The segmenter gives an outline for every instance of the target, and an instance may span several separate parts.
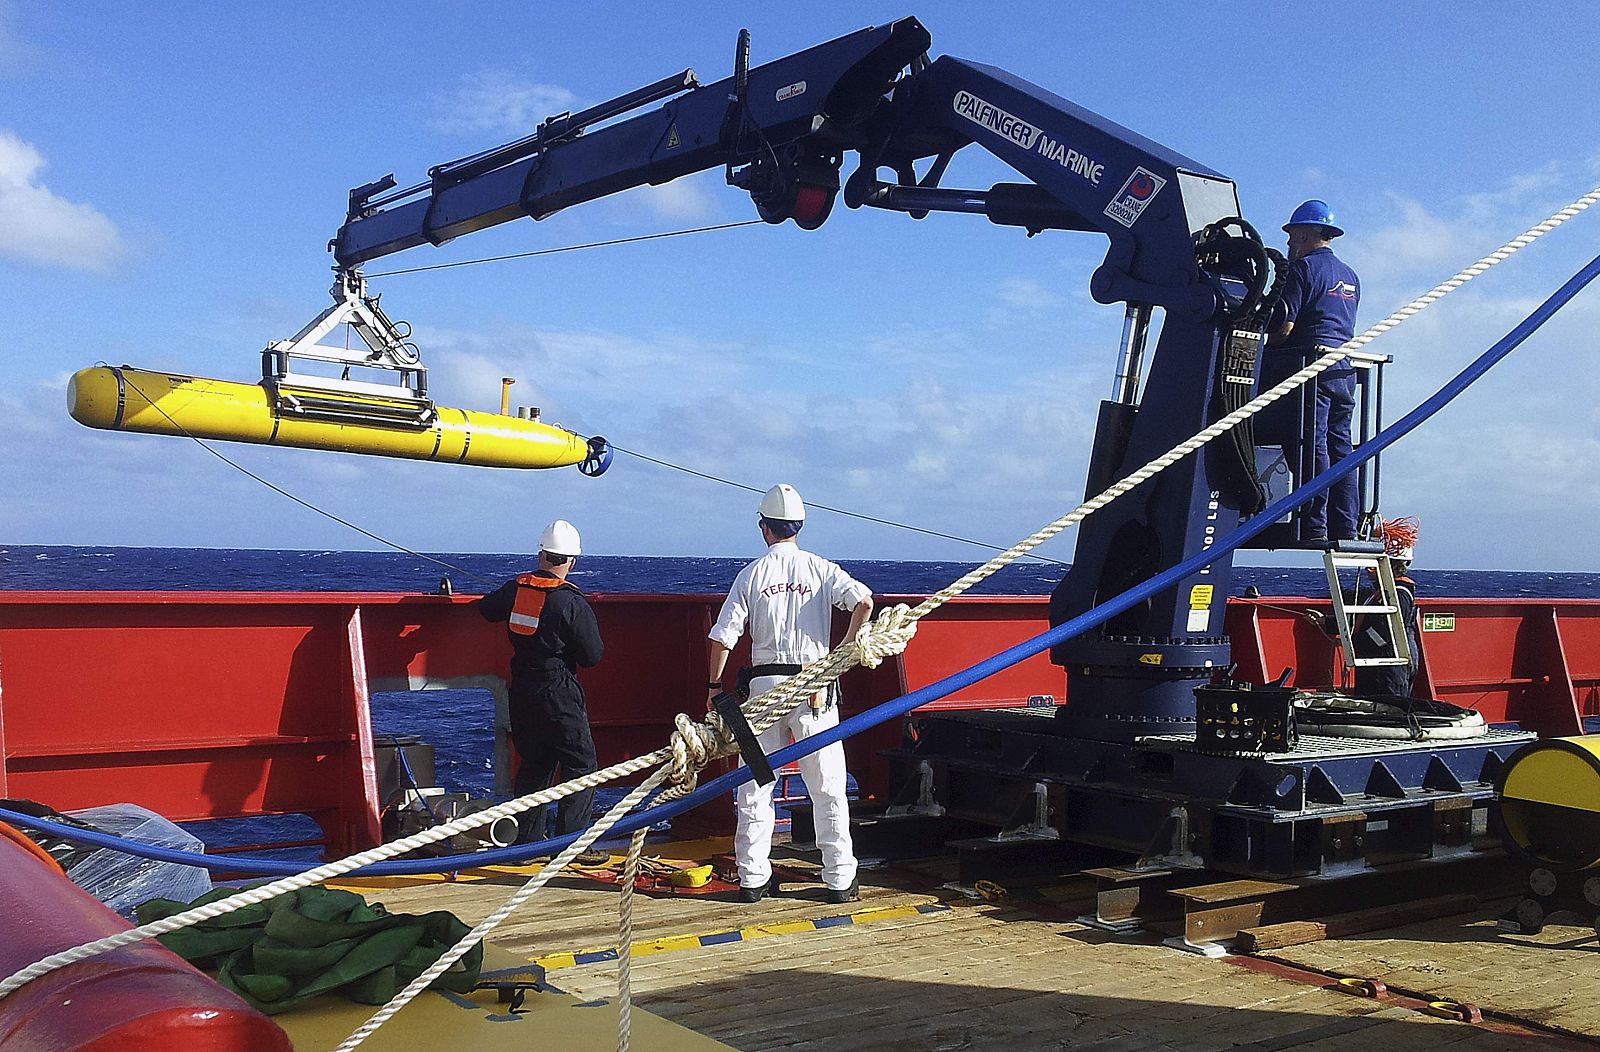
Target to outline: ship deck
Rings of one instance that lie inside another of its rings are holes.
[[[1162,946],[1160,932],[1108,933],[1073,920],[1081,908],[1082,880],[1015,890],[998,902],[981,901],[942,885],[954,873],[949,860],[924,860],[862,870],[862,901],[844,907],[824,903],[817,883],[800,883],[758,904],[739,904],[720,896],[642,894],[635,899],[634,996],[639,1008],[738,1049],[1102,1049],[1345,1048],[1355,1041],[1390,1052],[1447,1046],[1462,1050],[1591,1047],[1600,1032],[1600,958],[1593,929],[1551,926],[1539,937],[1508,936],[1495,931],[1493,901],[1464,915],[1250,956],[1208,958]],[[589,876],[561,876],[495,932],[492,941],[518,957],[544,963],[550,985],[590,1002],[615,997],[616,889]],[[453,883],[357,882],[350,884],[398,911],[450,909],[472,924],[496,907],[525,876],[503,870],[467,874]],[[1428,1000],[1476,1003],[1485,1019],[1476,1026],[1427,1014]],[[1384,1001],[1339,991],[1337,978],[1382,979],[1395,994]],[[774,861],[799,873],[816,868],[805,856],[779,848]]]

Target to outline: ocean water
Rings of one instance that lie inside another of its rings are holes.
[[[436,554],[433,562],[402,553],[78,546],[0,545],[0,590],[149,590],[172,591],[215,590],[318,592],[434,592],[446,575],[458,594],[480,593],[531,567],[534,557],[528,554]],[[375,732],[416,734],[436,746],[436,783],[447,789],[486,798],[492,792],[493,710],[487,691],[374,694],[371,700]],[[574,580],[589,593],[719,593],[726,589],[746,559],[597,556],[585,556],[575,569]],[[1423,593],[1456,597],[1600,598],[1600,574],[1473,571],[1420,569],[1414,575]],[[923,594],[939,589],[972,567],[967,563],[840,560],[845,568],[880,594]],[[290,815],[280,819],[233,820],[194,824],[190,828],[211,847],[313,837],[316,827],[307,819]],[[1320,566],[1263,568],[1246,566],[1233,569],[1232,594],[1253,586],[1265,595],[1326,595],[1326,579]],[[1047,595],[1065,571],[1062,565],[1025,561],[1005,569],[973,591],[984,594]],[[313,857],[303,851],[280,853],[281,857]]]
[[[187,590],[412,592],[433,593],[445,575],[459,594],[482,592],[531,567],[533,554],[426,554],[439,562],[395,552],[0,545],[0,590]],[[679,558],[594,555],[581,558],[573,577],[588,593],[715,593],[724,591],[748,558],[683,557]],[[1423,565],[1412,573],[1423,593],[1450,597],[1600,598],[1600,574],[1431,569]],[[923,594],[939,589],[976,564],[956,562],[843,560],[840,564],[880,594]],[[1267,595],[1326,595],[1326,579],[1319,565],[1292,567],[1234,566],[1232,595],[1252,586]],[[1065,571],[1061,564],[1025,560],[1006,568],[973,589],[975,594],[1048,594]]]

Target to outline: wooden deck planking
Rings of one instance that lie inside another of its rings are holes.
[[[1552,925],[1537,937],[1498,933],[1492,919],[1472,915],[1421,922],[1368,938],[1353,936],[1272,951],[1262,956],[1317,970],[1382,980],[1391,987],[1443,999],[1471,1002],[1483,1009],[1563,1033],[1594,1039],[1600,1036],[1600,951],[1593,929]]]
[[[832,928],[824,945],[750,945],[706,948],[634,962],[639,1003],[656,1013],[742,1049],[1007,1048],[1098,1047],[1216,1049],[1299,1033],[1314,1036],[1332,1019],[1384,1013],[1379,1005],[1296,983],[1273,979],[1148,944],[1078,942],[1061,936],[1058,925],[997,918],[998,910],[954,910],[931,931],[941,952],[920,956],[908,952],[920,939],[906,928],[884,940],[877,929]],[[1439,1048],[1448,1043],[1442,1028],[1465,1031],[1475,1049],[1527,1046],[1402,1011],[1362,1032],[1364,1037],[1381,1032],[1386,1044]],[[613,981],[607,965],[562,972],[566,988],[585,996],[602,996]],[[1413,1026],[1429,1032],[1391,1043],[1388,1032]],[[1173,1011],[1176,999],[1191,1006],[1189,1011]],[[669,959],[683,956],[704,958],[693,963]]]
[[[634,958],[634,998],[642,1008],[741,1049],[1055,1049],[1114,1049],[1337,1048],[1380,1043],[1386,1052],[1448,1047],[1474,1052],[1537,1047],[1537,1041],[1477,1029],[1160,947],[1151,937],[1115,936],[1030,914],[1024,904],[958,905],[938,912],[668,951]],[[862,903],[828,905],[813,888],[750,905],[689,896],[635,899],[635,941],[837,916],[873,907],[934,902],[925,892],[867,885]],[[526,957],[611,946],[616,938],[616,889],[583,879],[563,879],[541,893],[493,935],[495,943]],[[450,909],[470,923],[482,918],[514,890],[514,884],[458,883],[376,893],[392,910]],[[610,999],[615,995],[615,961],[553,970],[551,983],[581,998]]]

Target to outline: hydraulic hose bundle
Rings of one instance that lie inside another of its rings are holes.
[[[1219,277],[1231,277],[1243,282],[1244,291],[1237,303],[1223,308],[1223,319],[1229,324],[1218,359],[1212,417],[1219,420],[1248,404],[1254,392],[1258,353],[1273,310],[1279,301],[1287,273],[1285,257],[1265,245],[1258,231],[1242,217],[1232,217],[1207,226],[1197,238],[1196,261],[1202,270]],[[1266,504],[1266,495],[1256,471],[1253,420],[1247,419],[1232,429],[1212,453],[1229,496],[1243,514],[1254,514]]]

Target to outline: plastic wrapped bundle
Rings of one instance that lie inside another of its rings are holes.
[[[168,898],[187,902],[211,890],[209,872],[198,867],[147,859],[103,848],[67,869],[68,878],[113,910],[125,914],[152,898]],[[205,844],[158,814],[137,805],[122,803],[71,812],[72,816],[105,832],[153,846],[203,853]]]

